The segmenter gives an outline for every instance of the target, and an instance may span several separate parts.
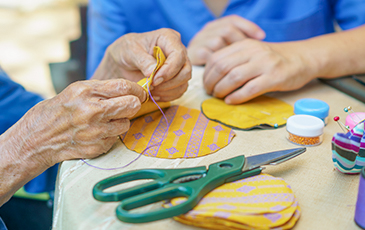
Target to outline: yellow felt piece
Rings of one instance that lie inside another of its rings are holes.
[[[156,59],[157,62],[155,67],[153,71],[149,77],[147,78],[141,79],[137,84],[141,85],[145,90],[147,94],[147,97],[145,102],[144,103],[148,101],[149,97],[149,93],[148,90],[150,87],[153,81],[153,79],[157,72],[164,63],[166,59],[166,58],[160,47],[156,46],[155,46],[153,50],[153,55]]]
[[[267,128],[285,125],[288,118],[294,114],[292,106],[278,99],[263,95],[239,105],[228,105],[222,99],[212,98],[205,100],[202,104],[202,111],[209,119],[214,120],[231,127],[246,130],[254,128]]]
[[[180,106],[172,106],[164,111],[168,123],[159,110],[132,120],[130,130],[120,136],[127,148],[148,156],[163,158],[192,158],[206,155],[215,152],[229,144],[235,135],[232,129],[208,119],[198,110]]]
[[[198,215],[202,218],[206,218],[215,217],[228,220],[231,222],[245,223],[245,224],[254,228],[264,229],[268,229],[278,227],[283,225],[290,220],[297,209],[297,205],[295,205],[282,211],[275,213],[256,214],[256,215],[240,213],[233,212],[228,214],[227,211],[223,212],[218,210],[212,210]]]
[[[283,229],[288,229],[294,226],[300,215],[300,209],[293,193],[289,186],[283,179],[274,177],[267,174],[261,174],[256,176],[225,184],[215,189],[206,195],[193,210],[184,215],[175,217],[175,220],[196,226],[214,229],[269,229],[279,227]],[[170,205],[175,205],[185,201],[184,197],[171,200]]]
[[[255,227],[243,224],[240,222],[234,222],[226,219],[222,219],[217,217],[201,218],[203,217],[193,217],[189,216],[189,217],[183,215],[174,217],[175,220],[181,223],[198,227],[207,228],[207,229],[226,230],[228,229],[233,230],[241,230],[270,229],[292,229],[297,222],[300,216],[300,208],[299,205],[297,209],[294,213],[292,217],[289,221],[282,225],[278,227],[273,228],[265,227]]]
[[[133,119],[149,113],[155,111],[159,110],[157,106],[153,101],[150,100],[142,104],[141,109],[130,119]],[[161,109],[169,107],[172,104],[169,102],[156,102]]]

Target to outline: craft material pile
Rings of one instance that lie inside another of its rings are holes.
[[[289,185],[282,179],[266,174],[259,174],[259,175],[247,178],[230,183],[225,184],[213,190],[204,197],[195,208],[186,214],[174,217],[175,220],[185,224],[206,228],[219,230],[228,229],[289,229],[293,227],[297,221],[300,215],[300,209],[297,201]],[[178,198],[173,200],[165,206],[175,205],[184,202],[184,198]]]

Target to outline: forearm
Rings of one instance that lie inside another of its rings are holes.
[[[49,167],[35,154],[36,151],[25,137],[28,133],[24,133],[25,129],[18,123],[0,136],[1,149],[0,158],[0,206],[10,199],[15,192],[29,181],[39,175]]]
[[[319,77],[326,78],[333,78],[350,74],[365,73],[365,45],[364,41],[365,33],[365,25],[354,29],[330,34],[324,35],[301,41],[291,42],[288,45],[288,49],[292,48],[298,52],[295,52],[305,60],[307,71],[311,76],[311,78],[315,78]]]

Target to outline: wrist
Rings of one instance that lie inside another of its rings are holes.
[[[48,168],[44,163],[33,160],[34,152],[28,148],[28,144],[24,143],[23,135],[15,131],[17,126],[15,125],[3,133],[0,137],[1,148],[2,152],[0,155],[0,206],[9,200],[14,193],[28,182],[39,175]]]
[[[273,43],[273,49],[277,52],[282,54],[289,62],[292,67],[290,73],[292,76],[296,76],[302,79],[307,79],[303,82],[308,82],[314,79],[319,76],[320,69],[321,63],[316,60],[317,57],[314,57],[312,50],[308,49],[305,41],[296,41],[292,42]]]

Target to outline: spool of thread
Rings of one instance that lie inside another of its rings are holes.
[[[307,146],[313,146],[318,145],[322,142],[323,136],[324,122],[317,117],[308,115],[294,115],[289,117],[286,124],[288,135],[288,140],[293,143],[298,145]]]
[[[360,122],[365,119],[365,113],[363,112],[352,112],[354,113],[349,113],[347,117],[346,118],[345,125],[349,127],[349,129],[352,129],[354,127]]]
[[[365,229],[365,167],[363,167],[361,171],[360,178],[358,194],[355,212],[355,221],[358,226],[364,229]]]
[[[304,99],[297,100],[294,105],[294,113],[298,115],[302,114],[309,115],[317,117],[323,121],[325,125],[326,125],[328,121],[329,109],[329,105],[325,102],[321,100],[317,99],[309,98],[302,98]]]

